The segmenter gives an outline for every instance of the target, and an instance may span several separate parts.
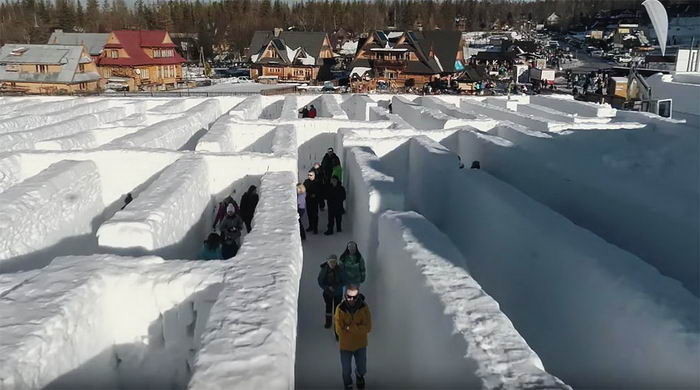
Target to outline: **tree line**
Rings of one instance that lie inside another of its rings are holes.
[[[213,50],[241,52],[249,43],[254,31],[293,27],[299,30],[332,32],[341,28],[347,31],[357,33],[393,26],[399,29],[464,29],[468,31],[490,29],[495,23],[513,25],[525,20],[540,23],[553,12],[557,13],[564,27],[586,26],[599,10],[640,9],[640,0],[538,0],[534,1],[506,0],[313,0],[290,3],[279,0],[220,0],[208,2],[185,0],[146,2],[138,0],[131,6],[123,0],[7,0],[0,5],[0,43],[45,43],[54,29],[62,29],[67,32],[107,32],[119,29],[163,29],[171,32],[199,34],[201,43],[209,56]],[[689,0],[664,0],[666,4],[687,2]]]

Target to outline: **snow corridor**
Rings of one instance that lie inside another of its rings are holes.
[[[0,98],[0,390],[98,388],[102,389],[159,388],[200,390],[249,389],[325,389],[342,387],[340,356],[333,330],[324,328],[324,302],[316,277],[329,254],[340,256],[349,240],[355,241],[366,262],[367,278],[360,288],[372,313],[373,329],[369,336],[367,387],[374,389],[456,389],[695,388],[700,386],[700,333],[698,260],[698,180],[697,131],[683,122],[555,97],[482,98],[453,96],[323,95],[207,98]],[[342,233],[325,236],[327,213],[319,214],[319,232],[301,240],[297,222],[295,186],[331,146],[340,157],[347,196]],[[226,261],[198,261],[202,241],[212,229],[216,206],[228,195],[239,198],[253,184],[260,194],[251,232],[245,232],[238,256]],[[298,119],[297,110],[312,103],[318,110],[317,119]],[[469,169],[478,160],[482,169]]]

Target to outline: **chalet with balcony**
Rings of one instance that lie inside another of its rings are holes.
[[[412,31],[403,32],[395,31],[375,31],[365,40],[360,42],[356,56],[350,68],[367,70],[374,75],[374,79],[388,82],[398,87],[415,85],[419,87],[436,78],[449,77],[464,70],[464,55],[463,51],[464,43],[461,33],[456,31],[438,31]]]
[[[63,94],[95,92],[99,90],[100,76],[97,71],[95,64],[84,46],[28,44],[6,44],[0,50],[0,90],[7,92],[20,92],[34,94]]]
[[[139,31],[121,30],[111,32],[97,63],[100,74],[112,84],[121,82],[128,86],[129,91],[144,90],[160,90],[175,87],[183,78],[182,64],[186,61],[176,50],[176,46],[166,31]]]
[[[328,34],[323,32],[313,32],[281,31],[277,30],[273,32],[265,31],[255,31],[249,49],[251,66],[250,74],[252,79],[257,79],[261,77],[272,78],[282,81],[309,82],[327,80],[330,76],[330,68],[335,62]]]

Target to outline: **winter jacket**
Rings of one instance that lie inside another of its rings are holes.
[[[241,230],[243,226],[243,221],[237,213],[232,216],[227,215],[219,225],[219,229],[224,243],[229,245],[234,243],[238,243],[241,235]]]
[[[297,194],[297,208],[300,210],[305,210],[306,208],[306,194],[304,193],[300,193],[302,194]]]
[[[213,250],[209,249],[207,245],[205,244],[202,249],[198,257],[199,258],[203,260],[222,260],[223,258],[220,247]]]
[[[306,203],[308,207],[313,207],[313,204],[316,204],[321,201],[322,197],[322,190],[320,181],[318,179],[311,181],[313,180],[306,179],[303,184],[306,189]]]
[[[323,158],[321,163],[321,167],[327,180],[331,180],[330,179],[332,175],[333,169],[336,165],[340,165],[340,160],[338,156],[334,153],[330,156],[327,152]]]
[[[343,296],[343,284],[341,272],[340,267],[331,268],[326,261],[320,267],[321,269],[318,276],[318,283],[321,288],[325,291],[330,291],[331,287],[333,290],[333,294],[337,296]]]
[[[345,253],[340,257],[339,261],[341,265],[343,273],[343,280],[346,285],[351,284],[359,284],[364,283],[366,276],[365,261],[359,253],[352,255]]]
[[[307,115],[308,118],[315,118],[317,115],[317,110],[314,108],[310,108]]]
[[[371,314],[362,294],[359,294],[355,304],[351,305],[344,299],[336,309],[334,317],[335,330],[339,338],[340,350],[349,351],[355,351],[359,349],[367,347],[368,343],[367,336],[372,327],[371,320]]]
[[[332,170],[332,177],[335,176],[341,183],[342,181],[342,168],[340,165],[336,165]]]
[[[328,207],[329,212],[336,214],[341,214],[344,212],[343,203],[346,198],[346,192],[344,188],[340,184],[334,188],[331,184],[327,190],[327,194],[326,199],[327,199]]]
[[[226,216],[226,211],[228,204],[233,204],[237,215],[240,211],[239,206],[231,196],[226,197],[219,205],[215,218],[214,223],[214,227],[218,225]]]
[[[254,215],[256,207],[259,201],[259,195],[256,193],[247,192],[242,195],[241,199],[240,208],[240,213],[243,218],[247,218],[252,219]]]

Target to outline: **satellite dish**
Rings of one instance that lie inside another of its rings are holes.
[[[135,68],[135,72],[138,76],[139,75],[141,74],[141,70],[137,68],[136,70]]]

